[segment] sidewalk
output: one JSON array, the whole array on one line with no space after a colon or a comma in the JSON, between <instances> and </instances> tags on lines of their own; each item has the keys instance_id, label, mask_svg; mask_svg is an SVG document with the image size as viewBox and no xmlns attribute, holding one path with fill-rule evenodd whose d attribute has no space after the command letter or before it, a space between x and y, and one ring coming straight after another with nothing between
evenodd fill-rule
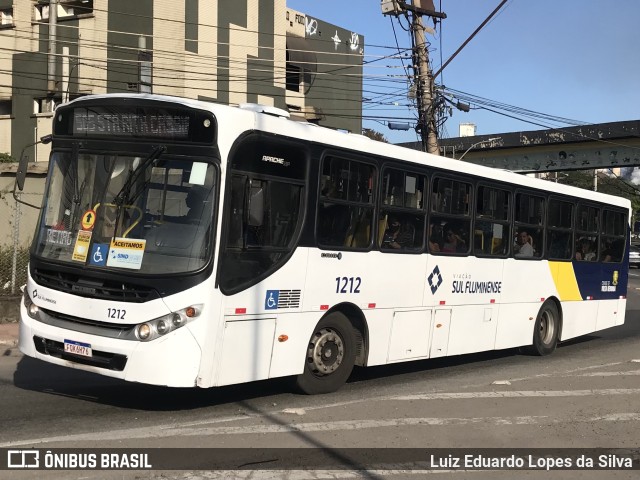
<instances>
[{"instance_id":1,"label":"sidewalk","mask_svg":"<svg viewBox=\"0 0 640 480\"><path fill-rule=\"evenodd\" d=\"M16 321L12 323L0 323L0 355L7 355L18 352L17 346L18 342L18 331L19 325Z\"/></svg>"},{"instance_id":2,"label":"sidewalk","mask_svg":"<svg viewBox=\"0 0 640 480\"><path fill-rule=\"evenodd\" d=\"M18 346L18 328L19 308L21 296L14 296L12 297L0 297L0 354L5 356L19 354Z\"/></svg>"}]
</instances>

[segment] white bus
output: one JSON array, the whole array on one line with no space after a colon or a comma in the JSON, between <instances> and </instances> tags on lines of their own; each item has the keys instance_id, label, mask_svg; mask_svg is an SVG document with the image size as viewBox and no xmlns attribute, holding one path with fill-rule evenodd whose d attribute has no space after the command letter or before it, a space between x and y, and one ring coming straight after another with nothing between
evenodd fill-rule
<instances>
[{"instance_id":1,"label":"white bus","mask_svg":"<svg viewBox=\"0 0 640 480\"><path fill-rule=\"evenodd\" d=\"M627 290L630 208L628 200L418 152L293 120L282 109L253 105L234 107L154 95L105 95L83 97L56 109L47 185L32 248L21 316L19 347L24 354L45 361L134 382L177 387L212 387L293 375L303 393L333 392L347 380L354 366L371 366L524 346L539 356L552 353L558 342L624 323Z\"/></svg>"}]
</instances>

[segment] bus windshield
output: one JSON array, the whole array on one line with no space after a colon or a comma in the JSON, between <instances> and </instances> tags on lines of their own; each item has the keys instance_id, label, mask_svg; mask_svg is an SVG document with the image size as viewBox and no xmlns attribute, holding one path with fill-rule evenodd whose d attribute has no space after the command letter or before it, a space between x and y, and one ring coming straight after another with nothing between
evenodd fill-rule
<instances>
[{"instance_id":1,"label":"bus windshield","mask_svg":"<svg viewBox=\"0 0 640 480\"><path fill-rule=\"evenodd\" d=\"M197 270L203 267L211 257L212 224L216 186L216 166L200 158L166 156L163 147L155 147L145 156L82 152L78 154L56 151L52 152L49 177L33 252L38 257L71 265L120 270L129 273L154 274L179 273Z\"/></svg>"}]
</instances>

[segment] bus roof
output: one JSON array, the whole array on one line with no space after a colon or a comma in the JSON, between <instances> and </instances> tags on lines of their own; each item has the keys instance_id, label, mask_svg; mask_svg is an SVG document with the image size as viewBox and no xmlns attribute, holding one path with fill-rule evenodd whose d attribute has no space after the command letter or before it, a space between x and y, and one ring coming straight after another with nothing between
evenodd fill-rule
<instances>
[{"instance_id":1,"label":"bus roof","mask_svg":"<svg viewBox=\"0 0 640 480\"><path fill-rule=\"evenodd\" d=\"M254 129L348 150L363 154L387 157L455 173L463 169L464 173L493 180L591 200L597 202L602 202L630 209L630 201L624 198L543 180L504 170L474 164L373 140L360 134L346 133L309 123L293 120L284 115L279 115L276 108L265 106L266 113L260 112L260 108L242 108L187 98L150 94L118 93L114 94L90 95L76 99L66 105L82 103L98 99L133 99L169 102L188 107L212 112L215 116L221 116L232 111L238 116L246 115L247 121L243 126L233 125L238 131Z\"/></svg>"}]
</instances>

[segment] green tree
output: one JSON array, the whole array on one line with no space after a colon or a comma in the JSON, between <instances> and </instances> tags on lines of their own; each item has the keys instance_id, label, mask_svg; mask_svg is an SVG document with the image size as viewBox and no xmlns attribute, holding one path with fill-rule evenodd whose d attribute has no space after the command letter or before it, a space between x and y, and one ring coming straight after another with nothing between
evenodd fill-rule
<instances>
[{"instance_id":1,"label":"green tree","mask_svg":"<svg viewBox=\"0 0 640 480\"><path fill-rule=\"evenodd\" d=\"M556 177L559 183L561 183L579 188L582 188L588 190L593 190L594 176L594 170L576 170L574 171L551 173L549 179L553 181Z\"/></svg>"},{"instance_id":2,"label":"green tree","mask_svg":"<svg viewBox=\"0 0 640 480\"><path fill-rule=\"evenodd\" d=\"M598 191L608 194L623 197L629 199L632 204L632 211L637 211L640 207L640 189L635 185L628 182L622 178L615 175L611 176L604 174L598 175Z\"/></svg>"},{"instance_id":3,"label":"green tree","mask_svg":"<svg viewBox=\"0 0 640 480\"><path fill-rule=\"evenodd\" d=\"M390 143L388 141L383 134L372 129L365 128L362 130L362 134L367 137L374 140L386 143Z\"/></svg>"},{"instance_id":4,"label":"green tree","mask_svg":"<svg viewBox=\"0 0 640 480\"><path fill-rule=\"evenodd\" d=\"M632 204L632 211L637 212L640 208L640 189L617 175L609 175L603 172L599 172L598 177L597 189L600 192L629 199ZM593 190L594 184L594 170L581 170L577 171L559 172L559 182L588 190ZM551 179L555 178L552 174Z\"/></svg>"}]
</instances>

